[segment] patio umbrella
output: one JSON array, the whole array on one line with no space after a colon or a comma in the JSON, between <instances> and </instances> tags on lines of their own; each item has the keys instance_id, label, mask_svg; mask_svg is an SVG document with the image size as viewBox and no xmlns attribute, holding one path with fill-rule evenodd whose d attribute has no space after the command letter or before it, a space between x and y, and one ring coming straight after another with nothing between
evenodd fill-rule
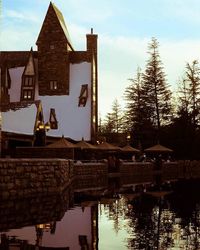
<instances>
[{"instance_id":1,"label":"patio umbrella","mask_svg":"<svg viewBox=\"0 0 200 250\"><path fill-rule=\"evenodd\" d=\"M123 152L137 153L138 153L141 151L137 149L130 146L131 145L127 145L121 148L122 153Z\"/></svg>"},{"instance_id":2,"label":"patio umbrella","mask_svg":"<svg viewBox=\"0 0 200 250\"><path fill-rule=\"evenodd\" d=\"M75 145L78 147L82 149L96 149L96 146L93 145L83 140L79 142Z\"/></svg>"},{"instance_id":3,"label":"patio umbrella","mask_svg":"<svg viewBox=\"0 0 200 250\"><path fill-rule=\"evenodd\" d=\"M47 146L47 147L52 148L76 148L77 146L64 138L63 136L62 138L55 142L48 145Z\"/></svg>"},{"instance_id":4,"label":"patio umbrella","mask_svg":"<svg viewBox=\"0 0 200 250\"><path fill-rule=\"evenodd\" d=\"M104 142L102 143L97 145L96 148L103 150L113 151L117 151L120 150L120 147L118 147L106 142Z\"/></svg>"},{"instance_id":5,"label":"patio umbrella","mask_svg":"<svg viewBox=\"0 0 200 250\"><path fill-rule=\"evenodd\" d=\"M145 152L160 153L168 153L173 152L173 150L164 146L160 144L157 144L144 150Z\"/></svg>"}]
</instances>

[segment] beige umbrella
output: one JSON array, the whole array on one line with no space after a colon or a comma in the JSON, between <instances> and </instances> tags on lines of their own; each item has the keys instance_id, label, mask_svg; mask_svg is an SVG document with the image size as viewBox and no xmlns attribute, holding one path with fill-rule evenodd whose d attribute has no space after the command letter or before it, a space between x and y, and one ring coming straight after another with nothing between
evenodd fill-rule
<instances>
[{"instance_id":1,"label":"beige umbrella","mask_svg":"<svg viewBox=\"0 0 200 250\"><path fill-rule=\"evenodd\" d=\"M134 153L138 153L141 151L137 149L130 146L131 145L127 145L123 147L122 146L121 151L126 152Z\"/></svg>"},{"instance_id":2,"label":"beige umbrella","mask_svg":"<svg viewBox=\"0 0 200 250\"><path fill-rule=\"evenodd\" d=\"M144 150L145 152L160 153L168 153L173 152L173 150L164 146L160 144L157 144L153 146Z\"/></svg>"},{"instance_id":3,"label":"beige umbrella","mask_svg":"<svg viewBox=\"0 0 200 250\"><path fill-rule=\"evenodd\" d=\"M78 147L82 149L96 149L96 146L93 145L83 140L79 142L75 145Z\"/></svg>"},{"instance_id":4,"label":"beige umbrella","mask_svg":"<svg viewBox=\"0 0 200 250\"><path fill-rule=\"evenodd\" d=\"M120 148L109 143L105 142L102 143L97 145L96 148L103 150L107 150L110 151L108 150L112 151L116 151L120 150Z\"/></svg>"},{"instance_id":5,"label":"beige umbrella","mask_svg":"<svg viewBox=\"0 0 200 250\"><path fill-rule=\"evenodd\" d=\"M48 145L47 146L47 147L52 148L74 148L78 147L74 144L70 142L63 137L62 138L55 142Z\"/></svg>"}]
</instances>

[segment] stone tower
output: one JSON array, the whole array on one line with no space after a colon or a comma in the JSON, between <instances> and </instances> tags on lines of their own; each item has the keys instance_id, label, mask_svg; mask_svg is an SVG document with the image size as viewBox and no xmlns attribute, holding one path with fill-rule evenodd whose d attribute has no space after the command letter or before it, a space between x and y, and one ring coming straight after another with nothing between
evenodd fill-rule
<instances>
[{"instance_id":1,"label":"stone tower","mask_svg":"<svg viewBox=\"0 0 200 250\"><path fill-rule=\"evenodd\" d=\"M53 3L50 3L48 10L36 43L38 47L38 75L39 91L39 95L69 95L69 51L73 51L73 50L65 22L61 12L57 8Z\"/></svg>"}]
</instances>

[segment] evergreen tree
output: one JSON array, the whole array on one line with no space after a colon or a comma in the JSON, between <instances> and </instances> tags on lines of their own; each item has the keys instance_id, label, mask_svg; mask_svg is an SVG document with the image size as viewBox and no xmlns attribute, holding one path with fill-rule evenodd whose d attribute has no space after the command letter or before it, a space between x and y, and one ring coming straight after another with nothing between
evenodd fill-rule
<instances>
[{"instance_id":1,"label":"evergreen tree","mask_svg":"<svg viewBox=\"0 0 200 250\"><path fill-rule=\"evenodd\" d=\"M131 131L131 136L134 140L135 141L136 139L136 144L140 143L142 139L142 134L144 130L144 120L146 119L146 115L144 109L144 103L141 94L142 85L141 70L142 69L138 68L137 71L135 78L133 78L129 79L130 83L130 84L125 90L124 96L126 101L126 116L127 131Z\"/></svg>"},{"instance_id":2,"label":"evergreen tree","mask_svg":"<svg viewBox=\"0 0 200 250\"><path fill-rule=\"evenodd\" d=\"M112 110L106 116L106 118L103 126L104 128L104 132L109 133L117 133L122 132L123 128L123 116L122 112L121 107L117 99L116 98L113 102L112 106Z\"/></svg>"},{"instance_id":3,"label":"evergreen tree","mask_svg":"<svg viewBox=\"0 0 200 250\"><path fill-rule=\"evenodd\" d=\"M112 114L114 127L114 131L112 131L117 133L121 132L122 128L122 120L123 120L121 107L117 99L115 99L112 106Z\"/></svg>"},{"instance_id":4,"label":"evergreen tree","mask_svg":"<svg viewBox=\"0 0 200 250\"><path fill-rule=\"evenodd\" d=\"M147 119L150 121L153 126L157 130L157 134L156 138L158 142L160 138L160 132L161 126L165 125L170 122L171 106L171 92L168 85L167 85L163 68L158 49L159 43L155 38L152 38L151 42L148 47L149 51L148 52L150 57L147 63L145 71L143 75L142 96L143 100L145 104L145 110L147 115Z\"/></svg>"},{"instance_id":5,"label":"evergreen tree","mask_svg":"<svg viewBox=\"0 0 200 250\"><path fill-rule=\"evenodd\" d=\"M195 132L196 131L199 124L200 110L200 70L199 65L197 60L194 60L191 64L187 63L186 66L185 73L182 79L183 80L179 82L179 99L178 114L178 118L183 117L186 121L191 123L190 126L193 127L193 132Z\"/></svg>"},{"instance_id":6,"label":"evergreen tree","mask_svg":"<svg viewBox=\"0 0 200 250\"><path fill-rule=\"evenodd\" d=\"M103 121L101 120L99 121L99 125L98 136L100 140L106 140L106 141L118 144L123 144L125 140L124 137L125 139L123 132L127 131L128 130L124 130L124 121L123 123L124 116L120 105L117 99L116 98L113 102L111 112L107 113L106 116Z\"/></svg>"},{"instance_id":7,"label":"evergreen tree","mask_svg":"<svg viewBox=\"0 0 200 250\"><path fill-rule=\"evenodd\" d=\"M112 133L114 128L114 125L112 119L112 113L109 112L109 114L108 112L103 123L101 126L101 133Z\"/></svg>"},{"instance_id":8,"label":"evergreen tree","mask_svg":"<svg viewBox=\"0 0 200 250\"><path fill-rule=\"evenodd\" d=\"M179 101L179 105L178 110L182 109L183 110L187 113L189 113L189 101L190 103L189 98L190 100L189 94L189 90L187 82L185 78L183 77L179 82L179 88L178 93L179 93L178 97Z\"/></svg>"},{"instance_id":9,"label":"evergreen tree","mask_svg":"<svg viewBox=\"0 0 200 250\"><path fill-rule=\"evenodd\" d=\"M192 121L193 126L195 130L196 130L198 123L200 112L200 71L199 64L197 60L194 60L191 65L188 62L186 65L186 73L185 80L188 84L189 104L189 109L191 113Z\"/></svg>"},{"instance_id":10,"label":"evergreen tree","mask_svg":"<svg viewBox=\"0 0 200 250\"><path fill-rule=\"evenodd\" d=\"M196 158L199 153L198 151L199 145L199 140L200 136L198 128L199 127L200 109L200 70L198 61L194 60L191 64L187 63L185 68L185 72L181 82L180 81L179 94L179 101L177 117L174 121L174 125L176 126L176 139L179 135L179 141L182 142L181 146L182 150L185 148L185 155L188 155L189 158ZM185 144L183 149L183 143Z\"/></svg>"}]
</instances>

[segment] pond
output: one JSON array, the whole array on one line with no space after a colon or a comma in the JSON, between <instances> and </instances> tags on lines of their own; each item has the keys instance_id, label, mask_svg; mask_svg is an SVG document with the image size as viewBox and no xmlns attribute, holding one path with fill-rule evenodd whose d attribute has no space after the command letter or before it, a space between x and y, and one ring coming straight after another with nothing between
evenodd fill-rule
<instances>
[{"instance_id":1,"label":"pond","mask_svg":"<svg viewBox=\"0 0 200 250\"><path fill-rule=\"evenodd\" d=\"M200 180L190 180L188 181L179 181L163 185L158 188L151 185L140 188L133 185L131 186L121 187L115 183L108 188L88 190L76 190L73 185L61 195L57 196L41 197L37 197L29 199L0 202L0 210L1 218L0 222L1 240L0 249L52 249L79 250L77 249L106 250L147 249L175 250L176 249L200 249L200 196L197 191L200 187Z\"/></svg>"}]
</instances>

